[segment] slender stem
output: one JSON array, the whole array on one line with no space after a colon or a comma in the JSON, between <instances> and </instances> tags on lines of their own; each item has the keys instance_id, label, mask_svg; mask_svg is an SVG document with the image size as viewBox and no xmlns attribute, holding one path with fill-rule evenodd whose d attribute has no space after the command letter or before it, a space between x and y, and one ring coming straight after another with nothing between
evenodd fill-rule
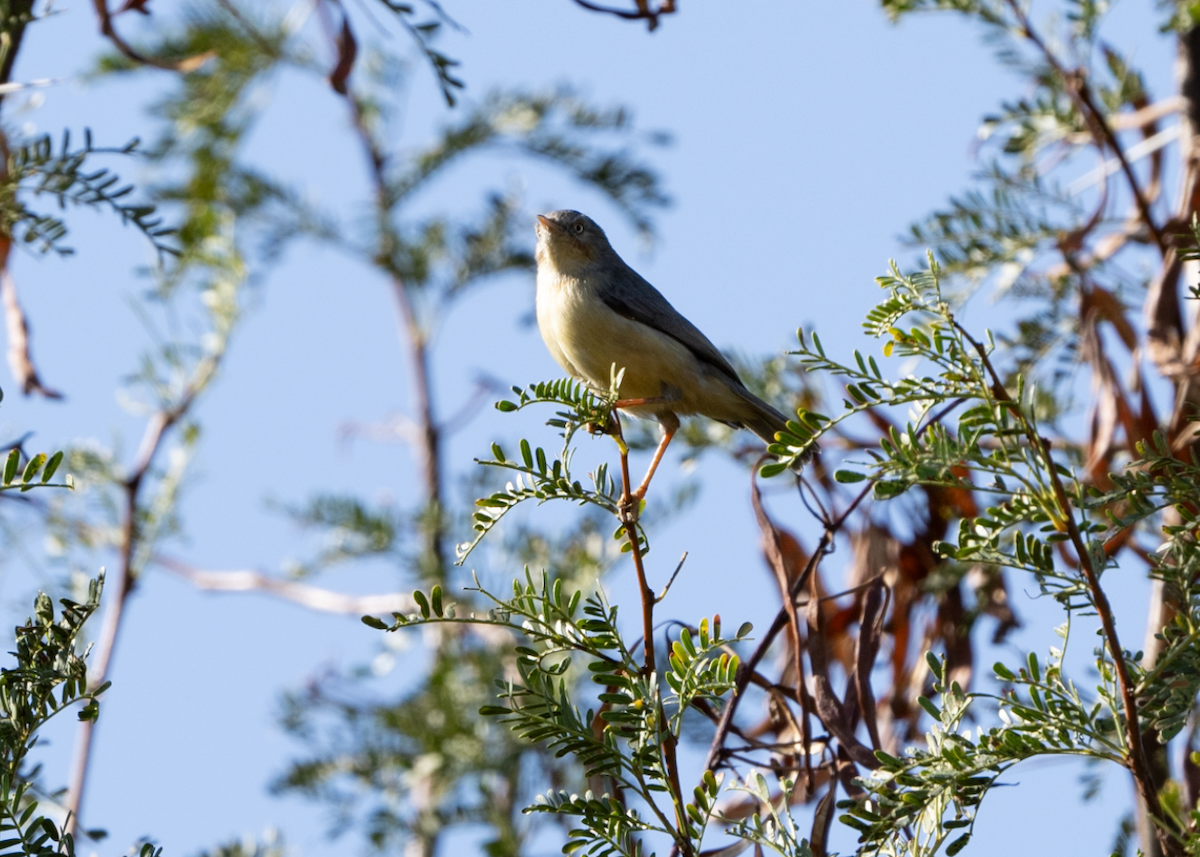
<instances>
[{"instance_id":1,"label":"slender stem","mask_svg":"<svg viewBox=\"0 0 1200 857\"><path fill-rule=\"evenodd\" d=\"M409 348L418 416L418 437L428 514L431 520L426 529L425 550L432 571L439 573L447 566L444 547L443 500L441 456L442 427L436 418L433 401L427 332L423 326L404 278L396 271L392 256L398 241L391 222L391 214L394 204L386 174L387 156L370 131L359 100L348 92L345 97L350 108L355 131L367 157L374 192L379 239L375 262L389 274L391 286L406 334L404 342Z\"/></svg>"},{"instance_id":2,"label":"slender stem","mask_svg":"<svg viewBox=\"0 0 1200 857\"><path fill-rule=\"evenodd\" d=\"M392 281L393 292L407 327L419 421L419 434L422 465L428 513L431 517L426 542L426 550L434 569L444 569L446 565L442 527L442 508L441 427L434 414L427 338L416 317L410 294L399 277L393 276Z\"/></svg>"},{"instance_id":3,"label":"slender stem","mask_svg":"<svg viewBox=\"0 0 1200 857\"><path fill-rule=\"evenodd\" d=\"M654 672L656 661L654 638L654 609L657 598L647 579L641 550L638 528L638 508L640 501L634 496L628 461L629 449L623 438L619 417L614 410L612 414L611 431L619 449L624 501L618 511L618 517L626 532L637 576L642 607L644 660L642 672L647 678ZM688 817L685 810L676 752L676 739L670 728L660 697L656 697L656 722L663 754L663 760L676 818L675 843L687 856L692 854Z\"/></svg>"},{"instance_id":4,"label":"slender stem","mask_svg":"<svg viewBox=\"0 0 1200 857\"><path fill-rule=\"evenodd\" d=\"M638 530L638 500L633 496L628 459L629 449L623 438L619 417L614 410L612 414L611 432L619 448L623 494L623 498L617 512L618 519L624 528L631 547L631 552L639 584L639 591L642 603L644 657L642 670L643 676L649 676L655 669L656 659L654 641L654 626L653 611L657 600L653 589L649 586L644 566Z\"/></svg>"},{"instance_id":5,"label":"slender stem","mask_svg":"<svg viewBox=\"0 0 1200 857\"><path fill-rule=\"evenodd\" d=\"M681 848L685 855L693 855L691 838L688 832L690 827L688 816L685 810L678 764L676 754L676 739L671 729L660 699L658 703L658 716L657 721L660 732L665 766L676 817L675 848Z\"/></svg>"},{"instance_id":6,"label":"slender stem","mask_svg":"<svg viewBox=\"0 0 1200 857\"><path fill-rule=\"evenodd\" d=\"M206 53L184 58L177 61L166 60L144 54L136 50L117 33L113 23L112 16L106 0L92 0L102 35L107 38L122 55L139 64L168 71L185 72L193 70L210 54Z\"/></svg>"},{"instance_id":7,"label":"slender stem","mask_svg":"<svg viewBox=\"0 0 1200 857\"><path fill-rule=\"evenodd\" d=\"M1167 816L1163 811L1142 739L1134 685L1117 632L1113 612L1079 528L1051 453L1049 441L1039 436L1035 427L1026 417L1001 383L984 347L955 321L955 326L977 352L993 383L993 392L1020 420L1030 443L1044 461L1050 485L1076 555L1093 603L1100 618L1107 647L1113 662L1125 717L1125 729L1128 748L1128 764L1140 797L1155 820L1158 839L1165 855L1182 855L1182 850L1169 832Z\"/></svg>"},{"instance_id":8,"label":"slender stem","mask_svg":"<svg viewBox=\"0 0 1200 857\"><path fill-rule=\"evenodd\" d=\"M763 508L755 472L751 473L751 494L752 506L763 534L764 550L780 590L781 599L791 633L795 674L793 693L801 709L800 730L805 776L805 798L810 797L814 791L813 769L811 762L811 725L805 692L804 643L801 637L801 628L796 606L796 596L792 591L779 540L778 532Z\"/></svg>"},{"instance_id":9,"label":"slender stem","mask_svg":"<svg viewBox=\"0 0 1200 857\"><path fill-rule=\"evenodd\" d=\"M96 655L88 669L88 684L90 689L102 685L107 679L121 629L126 605L137 581L138 571L134 566L141 535L137 523L140 492L155 455L167 433L189 410L198 391L196 385L190 385L174 407L155 413L146 428L131 472L123 484L125 503L122 515L121 540L116 579L110 590L115 592L116 597L107 610L97 642ZM88 775L97 720L80 721L64 805L68 815L63 831L76 835Z\"/></svg>"},{"instance_id":10,"label":"slender stem","mask_svg":"<svg viewBox=\"0 0 1200 857\"><path fill-rule=\"evenodd\" d=\"M779 610L772 624L750 657L739 667L729 700L722 712L704 766L706 770L715 770L725 754L724 745L733 726L733 718L755 671L757 665L767 653L776 637L788 623L788 611L785 604ZM804 570L791 585L790 595L793 599L806 587L820 560L831 548L835 537L850 516L871 492L872 487L869 483L855 498L839 517L828 523L816 548Z\"/></svg>"},{"instance_id":11,"label":"slender stem","mask_svg":"<svg viewBox=\"0 0 1200 857\"><path fill-rule=\"evenodd\" d=\"M577 5L587 10L610 15L626 20L647 20L649 31L654 31L659 23L659 16L677 12L676 0L662 0L657 9L651 9L650 0L635 0L636 9L628 10L602 5L586 0L573 0Z\"/></svg>"}]
</instances>

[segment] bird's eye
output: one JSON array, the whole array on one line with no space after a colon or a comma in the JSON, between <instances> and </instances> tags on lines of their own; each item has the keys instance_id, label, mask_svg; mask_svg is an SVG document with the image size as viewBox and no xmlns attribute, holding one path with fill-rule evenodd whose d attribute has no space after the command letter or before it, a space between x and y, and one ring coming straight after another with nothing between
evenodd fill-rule
<instances>
[{"instance_id":1,"label":"bird's eye","mask_svg":"<svg viewBox=\"0 0 1200 857\"><path fill-rule=\"evenodd\" d=\"M582 235L584 231L584 224L581 222L576 222L572 228L575 234Z\"/></svg>"}]
</instances>

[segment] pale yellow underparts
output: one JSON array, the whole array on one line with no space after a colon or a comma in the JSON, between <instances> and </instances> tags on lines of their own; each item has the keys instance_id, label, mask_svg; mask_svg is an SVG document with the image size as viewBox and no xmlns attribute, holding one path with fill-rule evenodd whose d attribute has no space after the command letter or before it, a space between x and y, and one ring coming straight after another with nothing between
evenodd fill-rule
<instances>
[{"instance_id":1,"label":"pale yellow underparts","mask_svg":"<svg viewBox=\"0 0 1200 857\"><path fill-rule=\"evenodd\" d=\"M614 312L596 293L597 285L586 276L579 278L561 274L554 265L540 265L537 280L537 314L539 327L551 355L570 375L598 391L608 391L613 366L625 370L619 393L623 399L666 398L670 401L622 408L623 412L643 418L661 419L665 416L699 414L725 422L742 423L747 411L747 402L731 388L727 376L696 357L692 351L671 336Z\"/></svg>"}]
</instances>

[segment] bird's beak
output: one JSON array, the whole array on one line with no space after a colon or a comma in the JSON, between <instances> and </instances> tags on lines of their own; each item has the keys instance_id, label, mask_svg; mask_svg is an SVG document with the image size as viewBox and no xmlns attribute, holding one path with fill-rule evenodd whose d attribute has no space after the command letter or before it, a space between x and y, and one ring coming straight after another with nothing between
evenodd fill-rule
<instances>
[{"instance_id":1,"label":"bird's beak","mask_svg":"<svg viewBox=\"0 0 1200 857\"><path fill-rule=\"evenodd\" d=\"M540 214L536 216L539 224L547 230L547 231L552 233L561 230L561 227L556 223L545 216Z\"/></svg>"}]
</instances>

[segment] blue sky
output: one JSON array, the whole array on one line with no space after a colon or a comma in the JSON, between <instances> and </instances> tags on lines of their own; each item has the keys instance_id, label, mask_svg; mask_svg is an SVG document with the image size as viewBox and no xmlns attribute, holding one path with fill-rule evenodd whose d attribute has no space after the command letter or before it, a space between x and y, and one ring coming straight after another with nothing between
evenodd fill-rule
<instances>
[{"instance_id":1,"label":"blue sky","mask_svg":"<svg viewBox=\"0 0 1200 857\"><path fill-rule=\"evenodd\" d=\"M657 218L659 242L644 249L608 203L541 165L493 155L463 165L429 190L417 209L467 208L489 188L521 185L530 212L568 207L587 211L608 230L616 249L719 346L758 356L788 349L798 326L817 326L831 351L864 346L858 324L879 294L873 280L891 257L916 258L897 241L909 223L969 184L979 119L1021 89L962 19L931 15L891 26L873 2L686 4L657 31L585 13L567 0L447 3L468 32L447 37L441 47L461 61L468 101L496 87L544 88L567 82L598 103L630 105L642 128L670 131L674 145L649 152L675 204ZM84 820L112 832L100 853L120 853L138 835L151 835L171 854L191 854L220 840L278 827L298 854L320 857L360 847L358 842L326 840L326 818L303 800L269 797L265 786L297 750L274 725L278 694L327 667L365 662L379 652L380 638L353 618L318 615L262 596L214 596L154 571L132 600L104 708ZM353 491L407 502L417 471L406 447L339 440L339 427L406 411L413 403L389 294L380 278L325 249L299 246L258 285L220 381L198 409L204 438L182 509L186 536L172 551L203 568L279 570L286 559L304 554L303 536L265 506L267 498L296 503L319 491ZM76 256L68 260L18 257L13 271L33 324L35 354L46 382L68 393L64 404L23 399L6 383L0 435L34 431L38 450L93 437L132 453L142 428L114 394L149 342L129 305L146 286L133 272L148 261L144 241L111 220L84 213L71 219ZM775 597L746 498L746 473L712 456L703 461L701 499L655 538L660 562L691 552L672 610L689 619L720 611L728 622L773 616ZM151 72L132 82L89 84L77 77L101 48L89 2L74 0L29 31L16 78L73 78L44 92L45 103L13 120L50 133L87 126L106 145L154 133L145 109L168 80ZM1105 852L1131 792L1116 770L1100 798L1084 806L1074 800L1079 769L1063 762L1018 768L1019 788L999 789L984 806L971 854ZM309 81L285 75L274 82L250 147L252 156L352 219L369 190L341 103ZM508 276L481 291L449 317L435 353L441 413L455 412L482 371L514 385L558 375L535 329L521 323L534 301L530 278ZM1145 67L1157 95L1167 94L1171 56L1144 3L1119 6L1110 29ZM408 86L403 145L419 145L448 117L427 70L415 62ZM516 428L487 409L470 431L454 435L445 451L457 474L487 448L480 438L513 439ZM1015 585L1016 607L1028 626L1021 643L1042 650L1054 642L1045 621L1052 611ZM14 615L25 612L37 579L10 561L0 582L0 603ZM370 568L328 577L322 583L347 592L386 591L397 583L386 569ZM64 780L70 733L53 730L46 758L50 781ZM1145 597L1132 588L1121 606L1139 635ZM783 523L807 531L806 515L782 499L773 508ZM629 568L619 568L608 583L616 601L631 593ZM736 574L737 587L705 585L706 578ZM835 846L852 852L852 839L842 833ZM682 479L671 462L660 479Z\"/></svg>"}]
</instances>

